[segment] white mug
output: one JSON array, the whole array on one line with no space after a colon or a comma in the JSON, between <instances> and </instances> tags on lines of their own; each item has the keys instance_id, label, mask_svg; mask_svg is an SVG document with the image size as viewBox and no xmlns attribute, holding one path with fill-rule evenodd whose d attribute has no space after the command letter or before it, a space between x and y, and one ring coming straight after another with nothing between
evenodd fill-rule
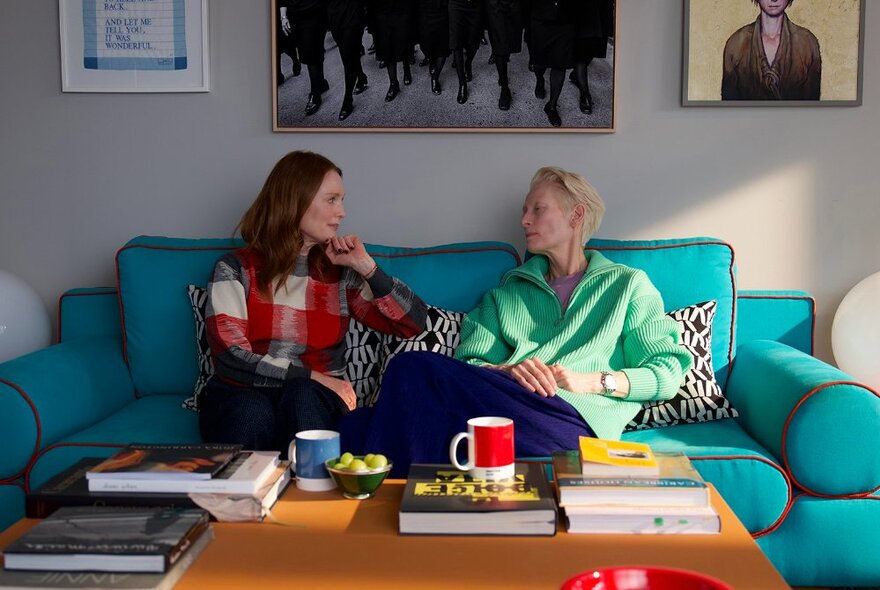
<instances>
[{"instance_id":1,"label":"white mug","mask_svg":"<svg viewBox=\"0 0 880 590\"><path fill-rule=\"evenodd\" d=\"M288 457L291 462L291 466L296 475L296 484L298 488L307 491L327 491L335 488L336 484L327 471L325 465L326 460L340 457L340 435L337 431L325 430L308 430L296 433L295 437L290 443L288 451Z\"/></svg>"}]
</instances>

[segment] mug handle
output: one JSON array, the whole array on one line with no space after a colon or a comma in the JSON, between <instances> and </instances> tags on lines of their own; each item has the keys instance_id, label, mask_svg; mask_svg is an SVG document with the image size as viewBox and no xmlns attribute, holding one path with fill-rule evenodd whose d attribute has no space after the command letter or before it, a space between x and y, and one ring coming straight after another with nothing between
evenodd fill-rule
<instances>
[{"instance_id":1,"label":"mug handle","mask_svg":"<svg viewBox=\"0 0 880 590\"><path fill-rule=\"evenodd\" d=\"M290 470L294 473L296 473L296 440L295 438L289 443L288 454L288 458L290 462Z\"/></svg>"},{"instance_id":2,"label":"mug handle","mask_svg":"<svg viewBox=\"0 0 880 590\"><path fill-rule=\"evenodd\" d=\"M460 441L470 437L469 432L460 432L454 436L450 444L449 454L451 463L458 469L464 471L470 470L473 466L470 457L468 459L469 463L463 465L458 462L457 455L457 451Z\"/></svg>"}]
</instances>

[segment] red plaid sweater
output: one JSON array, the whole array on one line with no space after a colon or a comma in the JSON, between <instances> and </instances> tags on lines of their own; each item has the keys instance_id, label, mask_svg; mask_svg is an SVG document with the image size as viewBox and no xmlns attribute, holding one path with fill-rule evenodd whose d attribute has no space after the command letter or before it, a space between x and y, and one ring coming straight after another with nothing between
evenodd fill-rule
<instances>
[{"instance_id":1,"label":"red plaid sweater","mask_svg":"<svg viewBox=\"0 0 880 590\"><path fill-rule=\"evenodd\" d=\"M281 387L286 380L311 376L311 370L339 377L344 371L345 334L351 317L379 331L405 337L416 335L425 329L426 305L402 282L379 269L367 281L349 267L333 266L320 279L313 274L304 255L298 257L293 273L286 278L286 285L275 294L273 284L268 298L258 290L256 278L261 258L254 252L245 248L225 255L216 263L212 280L209 284L206 314L206 328L217 376L230 383L248 386Z\"/></svg>"}]
</instances>

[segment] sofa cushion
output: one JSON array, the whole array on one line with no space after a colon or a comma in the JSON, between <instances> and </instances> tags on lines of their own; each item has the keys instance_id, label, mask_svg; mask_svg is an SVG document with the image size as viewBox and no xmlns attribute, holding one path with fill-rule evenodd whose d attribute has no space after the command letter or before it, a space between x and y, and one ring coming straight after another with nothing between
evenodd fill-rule
<instances>
[{"instance_id":1,"label":"sofa cushion","mask_svg":"<svg viewBox=\"0 0 880 590\"><path fill-rule=\"evenodd\" d=\"M194 324L191 307L184 291L188 284L208 285L217 259L230 250L240 246L242 242L229 239L187 239L152 237L140 237L132 240L117 253L116 259L123 328L123 349L137 393L141 396L169 394L176 395L191 392L199 374L196 362L196 343L193 337Z\"/></svg>"},{"instance_id":2,"label":"sofa cushion","mask_svg":"<svg viewBox=\"0 0 880 590\"><path fill-rule=\"evenodd\" d=\"M193 337L194 323L191 307L184 294L187 285L208 285L216 260L225 253L242 245L241 240L223 239L190 239L141 236L132 240L117 253L117 272L122 312L124 352L136 390L140 396L163 394L178 395L190 392L198 377L196 342ZM468 311L476 305L484 292L497 285L502 275L520 262L513 246L499 242L475 242L424 248L401 248L367 245L367 249L386 272L404 281L427 302L458 311Z\"/></svg>"},{"instance_id":3,"label":"sofa cushion","mask_svg":"<svg viewBox=\"0 0 880 590\"><path fill-rule=\"evenodd\" d=\"M717 306L716 301L708 301L670 312L667 314L678 322L681 336L681 345L690 352L694 360L694 366L686 373L677 393L671 400L645 402L642 409L627 425L625 430L632 430L661 427L682 423L703 422L738 416L737 412L723 395L716 381L712 367L711 347L713 320Z\"/></svg>"},{"instance_id":4,"label":"sofa cushion","mask_svg":"<svg viewBox=\"0 0 880 590\"><path fill-rule=\"evenodd\" d=\"M180 406L184 396L158 395L134 400L110 416L88 428L58 441L42 450L36 458L28 474L27 483L29 489L34 489L59 472L85 457L107 457L121 447L132 442L155 443L202 443L199 431L197 414L183 410Z\"/></svg>"},{"instance_id":5,"label":"sofa cushion","mask_svg":"<svg viewBox=\"0 0 880 590\"><path fill-rule=\"evenodd\" d=\"M791 491L787 476L770 452L754 441L739 425L735 419L711 422L677 425L664 428L625 432L622 439L650 444L654 450L684 452L704 478L713 484L747 529L754 534L765 532L776 526L784 517Z\"/></svg>"},{"instance_id":6,"label":"sofa cushion","mask_svg":"<svg viewBox=\"0 0 880 590\"><path fill-rule=\"evenodd\" d=\"M717 382L724 388L735 345L733 328L736 291L734 251L731 246L715 238L692 238L688 239L644 241L627 241L592 239L585 248L600 251L612 261L644 270L662 295L666 310L679 309L701 301L716 300L717 308L713 330L712 356Z\"/></svg>"}]
</instances>

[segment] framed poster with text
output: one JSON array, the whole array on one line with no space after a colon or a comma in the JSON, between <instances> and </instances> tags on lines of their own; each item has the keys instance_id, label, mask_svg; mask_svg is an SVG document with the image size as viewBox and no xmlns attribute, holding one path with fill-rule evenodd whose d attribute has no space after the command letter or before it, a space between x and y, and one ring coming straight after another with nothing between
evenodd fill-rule
<instances>
[{"instance_id":1,"label":"framed poster with text","mask_svg":"<svg viewBox=\"0 0 880 590\"><path fill-rule=\"evenodd\" d=\"M207 0L59 0L62 92L205 92L209 90L209 68Z\"/></svg>"}]
</instances>

